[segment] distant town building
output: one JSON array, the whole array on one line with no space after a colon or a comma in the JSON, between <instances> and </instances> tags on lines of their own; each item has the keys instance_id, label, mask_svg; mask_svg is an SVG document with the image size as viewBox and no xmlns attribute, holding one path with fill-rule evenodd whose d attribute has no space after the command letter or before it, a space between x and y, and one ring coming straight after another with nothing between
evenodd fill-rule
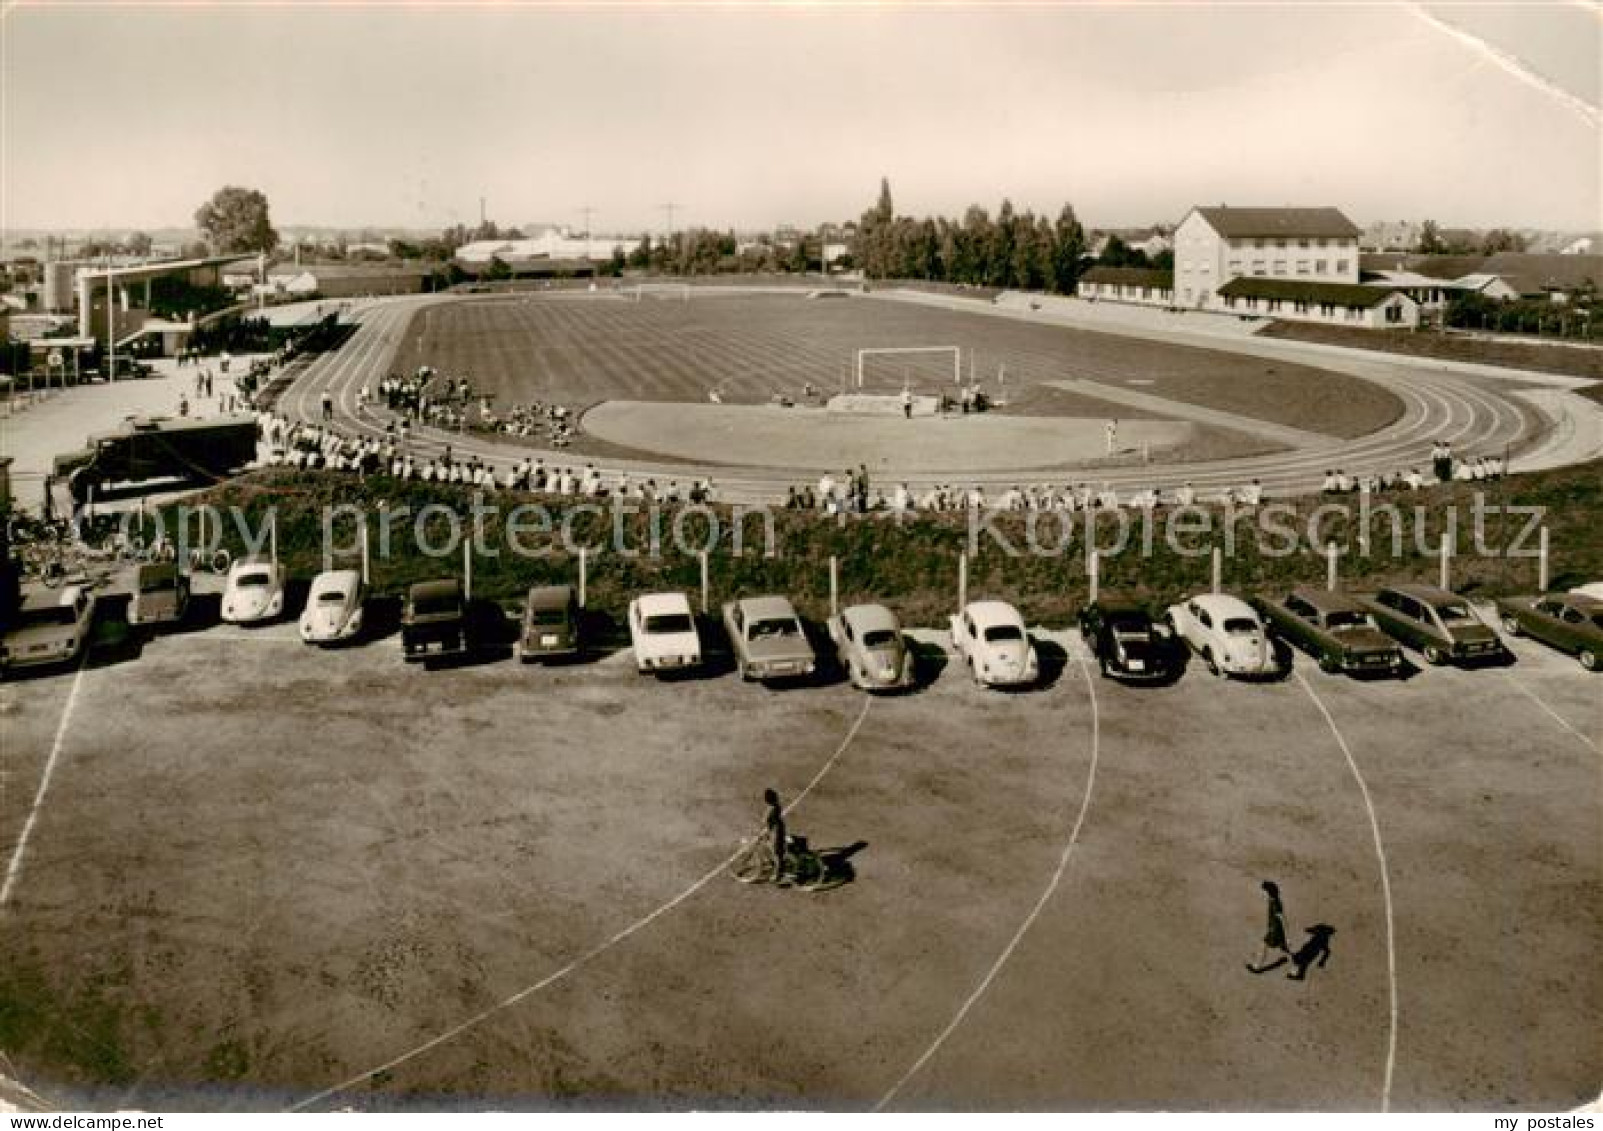
<instances>
[{"instance_id":1,"label":"distant town building","mask_svg":"<svg viewBox=\"0 0 1603 1131\"><path fill-rule=\"evenodd\" d=\"M635 237L575 237L553 229L533 238L481 240L465 244L457 250L455 258L464 269L476 273L487 268L493 259L499 259L514 270L546 264L565 263L597 263L609 260L615 248L622 248L627 254L641 242Z\"/></svg>"},{"instance_id":2,"label":"distant town building","mask_svg":"<svg viewBox=\"0 0 1603 1131\"><path fill-rule=\"evenodd\" d=\"M1413 221L1382 221L1371 224L1364 228L1360 237L1360 246L1363 251L1400 251L1411 252L1418 246L1423 224Z\"/></svg>"}]
</instances>

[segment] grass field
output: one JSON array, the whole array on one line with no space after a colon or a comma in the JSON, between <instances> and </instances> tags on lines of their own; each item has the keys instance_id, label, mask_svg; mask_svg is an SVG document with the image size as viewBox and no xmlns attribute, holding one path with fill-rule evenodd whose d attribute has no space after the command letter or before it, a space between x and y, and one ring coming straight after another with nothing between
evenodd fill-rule
<instances>
[{"instance_id":1,"label":"grass field","mask_svg":"<svg viewBox=\"0 0 1603 1131\"><path fill-rule=\"evenodd\" d=\"M1005 370L1009 412L1139 419L1141 411L1043 386L1044 382L1076 377L1129 386L1138 391L1345 438L1363 435L1389 424L1402 410L1396 397L1370 383L1318 369L1219 352L863 298L818 300L772 295L697 296L688 302L662 298L633 303L603 294L594 298L537 299L501 298L428 307L413 319L396 359L396 368L406 373L425 363L451 375L465 375L504 405L540 399L582 408L607 399L702 401L716 388L726 402L767 403L777 392L798 396L808 382L827 393L840 390L860 347L958 345L989 395L1003 391L997 376ZM950 359L879 360L870 375L886 391L899 390L905 377L922 391L952 390Z\"/></svg>"}]
</instances>

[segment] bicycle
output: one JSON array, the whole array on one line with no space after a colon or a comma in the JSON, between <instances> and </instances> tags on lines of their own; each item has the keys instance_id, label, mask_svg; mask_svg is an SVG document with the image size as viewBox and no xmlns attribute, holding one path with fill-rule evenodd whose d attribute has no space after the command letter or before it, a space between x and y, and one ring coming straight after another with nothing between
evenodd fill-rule
<instances>
[{"instance_id":1,"label":"bicycle","mask_svg":"<svg viewBox=\"0 0 1603 1131\"><path fill-rule=\"evenodd\" d=\"M812 851L806 837L793 834L787 837L784 870L779 869L773 849L772 836L767 830L744 842L727 867L729 874L739 882L750 884L771 882L809 892L829 891L851 881L853 874L846 854L833 850L823 853Z\"/></svg>"}]
</instances>

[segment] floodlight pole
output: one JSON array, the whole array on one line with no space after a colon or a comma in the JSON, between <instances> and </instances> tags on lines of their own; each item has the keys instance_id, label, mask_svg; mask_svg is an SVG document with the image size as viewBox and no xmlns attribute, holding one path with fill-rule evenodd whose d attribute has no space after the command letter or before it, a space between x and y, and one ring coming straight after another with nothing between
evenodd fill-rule
<instances>
[{"instance_id":1,"label":"floodlight pole","mask_svg":"<svg viewBox=\"0 0 1603 1131\"><path fill-rule=\"evenodd\" d=\"M108 261L107 272L106 300L107 320L107 355L108 381L115 381L116 368L115 363L115 337L114 314L115 303L114 290L113 269Z\"/></svg>"}]
</instances>

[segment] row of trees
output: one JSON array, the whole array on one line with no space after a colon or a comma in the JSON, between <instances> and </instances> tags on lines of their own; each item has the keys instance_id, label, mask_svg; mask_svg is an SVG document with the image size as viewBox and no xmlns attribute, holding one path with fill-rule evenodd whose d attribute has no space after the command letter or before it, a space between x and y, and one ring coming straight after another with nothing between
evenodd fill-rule
<instances>
[{"instance_id":1,"label":"row of trees","mask_svg":"<svg viewBox=\"0 0 1603 1131\"><path fill-rule=\"evenodd\" d=\"M1419 254L1465 255L1493 255L1502 252L1524 252L1527 247L1527 240L1522 234L1498 227L1484 233L1476 240L1473 233L1444 233L1434 220L1426 220L1422 224L1416 250Z\"/></svg>"},{"instance_id":2,"label":"row of trees","mask_svg":"<svg viewBox=\"0 0 1603 1131\"><path fill-rule=\"evenodd\" d=\"M1018 213L1009 200L1002 201L995 220L979 205L969 206L960 222L943 217L914 218L895 215L889 182L882 179L878 201L860 219L853 256L868 277L913 279L1072 293L1087 252L1085 232L1070 204L1065 204L1054 222L1028 211Z\"/></svg>"},{"instance_id":3,"label":"row of trees","mask_svg":"<svg viewBox=\"0 0 1603 1131\"><path fill-rule=\"evenodd\" d=\"M1546 299L1493 300L1477 293L1455 296L1445 307L1443 318L1446 326L1469 330L1548 335L1589 339L1603 337L1603 303L1597 302L1595 293L1589 289L1576 293L1568 304L1556 304Z\"/></svg>"}]
</instances>

